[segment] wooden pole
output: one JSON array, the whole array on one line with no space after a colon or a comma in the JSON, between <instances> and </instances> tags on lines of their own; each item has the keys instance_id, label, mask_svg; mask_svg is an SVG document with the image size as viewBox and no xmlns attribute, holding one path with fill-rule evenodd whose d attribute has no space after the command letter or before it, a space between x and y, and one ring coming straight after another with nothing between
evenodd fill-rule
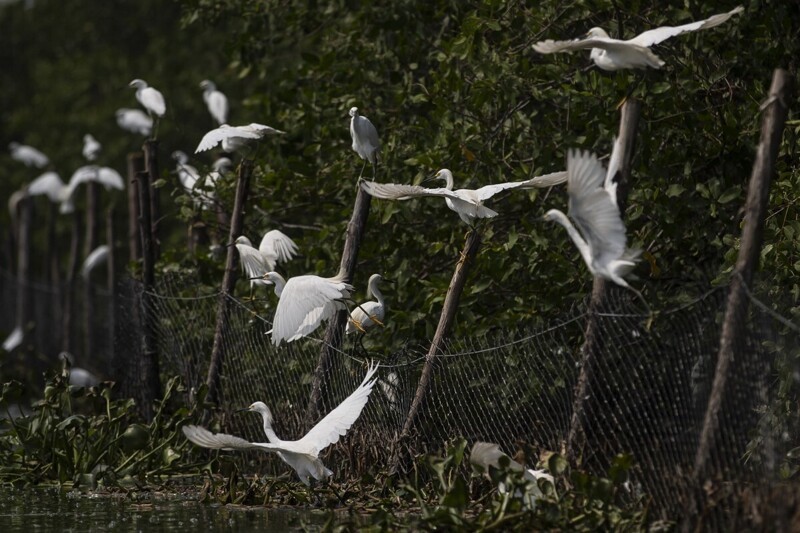
<instances>
[{"instance_id":1,"label":"wooden pole","mask_svg":"<svg viewBox=\"0 0 800 533\"><path fill-rule=\"evenodd\" d=\"M219 379L224 358L223 336L227 328L230 305L229 295L233 292L238 273L238 254L234 246L229 245L242 233L244 214L244 207L246 203L249 190L249 184L253 169L253 161L245 159L240 163L230 228L225 269L219 299L213 344L207 378L208 400L212 402L218 402L219 396Z\"/></svg>"},{"instance_id":2,"label":"wooden pole","mask_svg":"<svg viewBox=\"0 0 800 533\"><path fill-rule=\"evenodd\" d=\"M109 249L109 253L107 263L107 289L109 294L108 298L107 319L106 319L108 339L107 367L110 371L114 361L114 339L115 325L116 303L116 286L115 271L116 265L114 255L115 247L113 221L114 216L113 208L109 208L106 212L106 238Z\"/></svg>"},{"instance_id":3,"label":"wooden pole","mask_svg":"<svg viewBox=\"0 0 800 533\"><path fill-rule=\"evenodd\" d=\"M128 178L127 182L128 202L128 239L129 261L135 262L141 259L141 241L139 233L139 202L137 181L137 174L144 170L144 155L140 152L129 153L127 157L127 172Z\"/></svg>"},{"instance_id":4,"label":"wooden pole","mask_svg":"<svg viewBox=\"0 0 800 533\"><path fill-rule=\"evenodd\" d=\"M595 277L593 284L585 333L585 340L581 350L581 368L576 386L569 432L567 442L567 458L574 465L579 458L587 438L584 424L594 403L592 388L597 361L603 350L603 340L597 315L606 300L608 281ZM631 164L634 152L637 126L641 112L641 103L629 97L622 108L619 131L619 140L622 150L618 180L617 201L621 215L624 215L629 187Z\"/></svg>"},{"instance_id":5,"label":"wooden pole","mask_svg":"<svg viewBox=\"0 0 800 533\"><path fill-rule=\"evenodd\" d=\"M63 288L61 284L60 267L59 261L60 257L60 250L57 227L57 220L59 216L59 204L48 200L48 223L46 240L47 270L45 279L48 279L53 290L51 302L52 309L56 310L61 309L63 298ZM63 323L55 324L47 333L49 341L45 343L51 350L56 351L61 347L63 333L62 329ZM54 323L58 321L59 312L54 312Z\"/></svg>"},{"instance_id":6,"label":"wooden pole","mask_svg":"<svg viewBox=\"0 0 800 533\"><path fill-rule=\"evenodd\" d=\"M748 188L740 249L731 279L725 314L723 321L715 374L694 463L694 475L697 482L708 475L708 459L718 433L720 409L725 396L730 365L735 357L748 357L740 348L745 333L748 302L745 290L751 283L754 271L757 267L761 248L765 215L767 211L771 178L775 172L775 165L788 112L791 78L785 70L778 69L774 72L768 99L764 106L765 111L762 121L760 141Z\"/></svg>"},{"instance_id":7,"label":"wooden pole","mask_svg":"<svg viewBox=\"0 0 800 533\"><path fill-rule=\"evenodd\" d=\"M75 210L72 214L70 252L66 276L66 283L63 302L62 319L63 319L62 344L62 351L74 352L72 331L73 303L75 288L75 278L78 269L80 242L80 226L81 224L79 211Z\"/></svg>"},{"instance_id":8,"label":"wooden pole","mask_svg":"<svg viewBox=\"0 0 800 533\"><path fill-rule=\"evenodd\" d=\"M159 190L153 186L159 178L158 157L158 141L154 140L146 140L143 149L145 156L145 164L146 170L149 175L149 183L150 185L149 194L151 223L151 243L153 248L154 260L157 260L160 254L160 242L158 238L158 225L160 220L159 195ZM144 198L140 191L140 198Z\"/></svg>"},{"instance_id":9,"label":"wooden pole","mask_svg":"<svg viewBox=\"0 0 800 533\"><path fill-rule=\"evenodd\" d=\"M348 314L346 310L340 310L328 323L318 361L313 377L311 394L309 400L306 413L305 425L308 430L313 426L319 417L319 411L334 355L341 345ZM339 269L339 273L343 275L345 281L351 284L354 277L360 245L365 232L371 204L371 196L359 186L351 218L347 227L345 241Z\"/></svg>"},{"instance_id":10,"label":"wooden pole","mask_svg":"<svg viewBox=\"0 0 800 533\"><path fill-rule=\"evenodd\" d=\"M150 294L154 291L155 277L155 244L153 240L150 193L151 187L149 180L150 174L146 172L140 172L137 178L140 202L140 232L142 243L142 287L140 313L143 328L141 344L141 357L139 367L138 382L142 387L138 396L141 400L139 407L141 413L147 421L151 420L153 415L153 401L160 396L160 383L155 320L150 302ZM147 140L145 147L151 142Z\"/></svg>"},{"instance_id":11,"label":"wooden pole","mask_svg":"<svg viewBox=\"0 0 800 533\"><path fill-rule=\"evenodd\" d=\"M481 241L480 234L473 228L466 239L464 248L457 264L446 295L439 322L426 358L416 392L401 432L401 439L408 436L414 424L419 410L427 393L434 364L443 342L448 335L455 318L462 292L472 263L477 254Z\"/></svg>"},{"instance_id":12,"label":"wooden pole","mask_svg":"<svg viewBox=\"0 0 800 533\"><path fill-rule=\"evenodd\" d=\"M85 236L83 257L84 261L96 247L98 242L98 219L100 188L98 182L90 181L86 184L87 199ZM95 346L94 315L94 293L90 275L83 280L83 297L84 351L84 357L95 358Z\"/></svg>"},{"instance_id":13,"label":"wooden pole","mask_svg":"<svg viewBox=\"0 0 800 533\"><path fill-rule=\"evenodd\" d=\"M32 213L31 197L26 194L16 203L18 230L17 277L17 316L16 327L21 329L23 336L20 346L25 347L28 339L28 326L31 319L31 287L30 280Z\"/></svg>"}]
</instances>

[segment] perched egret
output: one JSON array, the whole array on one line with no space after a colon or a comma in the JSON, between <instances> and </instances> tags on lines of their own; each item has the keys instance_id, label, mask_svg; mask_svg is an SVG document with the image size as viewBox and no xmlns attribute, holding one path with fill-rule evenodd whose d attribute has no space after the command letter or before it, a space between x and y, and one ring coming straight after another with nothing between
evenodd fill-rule
<instances>
[{"instance_id":1,"label":"perched egret","mask_svg":"<svg viewBox=\"0 0 800 533\"><path fill-rule=\"evenodd\" d=\"M367 292L367 296L373 295L376 300L363 303L355 307L350 314L346 329L347 334L353 333L357 331L364 333L376 324L383 326L382 322L385 315L386 308L384 298L377 285L382 281L391 281L385 279L379 274L374 274L369 277Z\"/></svg>"},{"instance_id":2,"label":"perched egret","mask_svg":"<svg viewBox=\"0 0 800 533\"><path fill-rule=\"evenodd\" d=\"M611 158L612 162L607 173L594 154L572 150L568 153L567 162L569 207L569 215L575 221L576 229L564 213L556 209L549 210L544 216L544 220L557 222L566 229L592 274L597 277L608 279L641 295L622 278L634 267L641 250L631 250L626 247L626 231L616 202L616 184L613 180L618 165L619 149L617 141Z\"/></svg>"},{"instance_id":3,"label":"perched egret","mask_svg":"<svg viewBox=\"0 0 800 533\"><path fill-rule=\"evenodd\" d=\"M260 278L275 285L274 291L279 300L273 321L272 336L272 343L277 346L284 340L288 343L306 336L316 330L322 322L333 317L338 310L346 308L342 300L350 298L353 287L344 281L344 276L341 272L332 278L324 278L313 275L292 276L287 282L278 272L269 272Z\"/></svg>"},{"instance_id":4,"label":"perched egret","mask_svg":"<svg viewBox=\"0 0 800 533\"><path fill-rule=\"evenodd\" d=\"M66 187L59 175L55 172L50 171L44 173L32 181L27 187L27 194L31 196L46 194L52 203L60 203L63 199L64 191Z\"/></svg>"},{"instance_id":5,"label":"perched egret","mask_svg":"<svg viewBox=\"0 0 800 533\"><path fill-rule=\"evenodd\" d=\"M107 190L111 188L121 190L125 190L125 182L119 173L115 170L109 167L100 167L96 165L86 165L76 170L71 177L69 182L60 193L61 199L61 204L60 211L62 214L74 212L73 196L75 191L80 184L92 181L102 184Z\"/></svg>"},{"instance_id":6,"label":"perched egret","mask_svg":"<svg viewBox=\"0 0 800 533\"><path fill-rule=\"evenodd\" d=\"M653 67L657 69L665 64L649 47L679 34L716 27L725 22L734 15L743 12L743 7L739 6L729 12L715 15L703 20L677 26L665 26L646 31L629 40L621 40L610 38L604 30L598 27L591 28L584 38L566 41L545 40L532 45L535 51L544 54L585 49L591 49L590 57L595 64L602 69L609 71L624 69Z\"/></svg>"},{"instance_id":7,"label":"perched egret","mask_svg":"<svg viewBox=\"0 0 800 533\"><path fill-rule=\"evenodd\" d=\"M233 167L232 161L226 157L219 157L212 165L212 170L206 177L205 183L207 187L216 185L217 183L223 176L231 171Z\"/></svg>"},{"instance_id":8,"label":"perched egret","mask_svg":"<svg viewBox=\"0 0 800 533\"><path fill-rule=\"evenodd\" d=\"M65 351L59 354L59 358L67 371L69 372L69 385L76 387L92 387L97 385L101 382L98 378L86 369L74 366L75 363L74 358L71 353Z\"/></svg>"},{"instance_id":9,"label":"perched egret","mask_svg":"<svg viewBox=\"0 0 800 533\"><path fill-rule=\"evenodd\" d=\"M81 268L81 276L84 280L88 280L93 270L100 265L108 261L110 253L110 247L107 245L100 245L93 250L86 258Z\"/></svg>"},{"instance_id":10,"label":"perched egret","mask_svg":"<svg viewBox=\"0 0 800 533\"><path fill-rule=\"evenodd\" d=\"M39 150L31 146L25 145L15 142L8 143L12 159L20 162L28 166L34 166L38 168L43 168L49 164L49 158Z\"/></svg>"},{"instance_id":11,"label":"perched egret","mask_svg":"<svg viewBox=\"0 0 800 533\"><path fill-rule=\"evenodd\" d=\"M214 129L205 134L196 148L195 153L197 153L211 149L221 142L222 148L225 152L234 152L244 147L250 142L260 139L268 135L284 134L285 132L278 130L268 126L256 123L252 123L245 126L231 126L223 123L219 128Z\"/></svg>"},{"instance_id":12,"label":"perched egret","mask_svg":"<svg viewBox=\"0 0 800 533\"><path fill-rule=\"evenodd\" d=\"M482 187L476 190L466 189L453 190L453 176L450 170L442 169L432 178L445 181L445 188L427 188L415 185L370 182L362 181L361 185L364 190L374 197L392 200L405 200L417 197L429 196L445 198L446 204L452 211L456 212L463 221L471 226L477 218L492 218L499 214L483 205L485 201L502 191L512 189L524 189L548 187L562 183L567 180L567 173L562 171L535 177L525 181L493 184Z\"/></svg>"},{"instance_id":13,"label":"perched egret","mask_svg":"<svg viewBox=\"0 0 800 533\"><path fill-rule=\"evenodd\" d=\"M89 161L95 161L99 154L102 148L100 143L90 134L85 134L83 137L83 148L82 153L85 159Z\"/></svg>"},{"instance_id":14,"label":"perched egret","mask_svg":"<svg viewBox=\"0 0 800 533\"><path fill-rule=\"evenodd\" d=\"M136 89L136 98L149 114L160 118L166 113L166 104L162 93L156 89L148 86L146 81L139 79L135 79L130 82L129 86Z\"/></svg>"},{"instance_id":15,"label":"perched egret","mask_svg":"<svg viewBox=\"0 0 800 533\"><path fill-rule=\"evenodd\" d=\"M147 136L151 135L153 124L153 119L139 109L120 108L116 112L116 117L118 125L123 129L132 133Z\"/></svg>"},{"instance_id":16,"label":"perched egret","mask_svg":"<svg viewBox=\"0 0 800 533\"><path fill-rule=\"evenodd\" d=\"M553 476L542 470L525 469L523 465L513 459L503 452L497 444L485 442L475 442L470 454L470 462L482 469L487 477L489 477L489 467L500 468L500 458L507 458L509 471L522 472L523 477L528 483L527 489L524 493L517 491L514 496L522 497L526 508L534 509L536 500L544 495L538 485L538 479L546 479L550 484L555 485ZM498 485L498 491L503 494L509 491L502 480Z\"/></svg>"},{"instance_id":17,"label":"perched egret","mask_svg":"<svg viewBox=\"0 0 800 533\"><path fill-rule=\"evenodd\" d=\"M353 107L348 111L351 117L350 128L350 132L352 140L352 148L364 162L359 177L361 177L368 161L373 167L373 181L375 177L378 160L378 153L380 149L380 142L376 128L367 117L360 115L357 107Z\"/></svg>"},{"instance_id":18,"label":"perched egret","mask_svg":"<svg viewBox=\"0 0 800 533\"><path fill-rule=\"evenodd\" d=\"M277 262L283 263L291 260L298 253L298 247L292 239L279 230L272 230L265 233L257 250L246 236L239 236L234 243L239 254L243 271L251 279L251 288L255 285L267 285L272 284L261 279L266 273L274 270Z\"/></svg>"},{"instance_id":19,"label":"perched egret","mask_svg":"<svg viewBox=\"0 0 800 533\"><path fill-rule=\"evenodd\" d=\"M275 433L272 427L273 417L268 407L262 402L254 402L246 410L258 413L262 416L264 431L269 442L264 443L250 442L236 436L225 434L215 434L202 427L191 425L183 426L183 432L190 441L199 446L214 449L240 450L257 449L274 452L296 472L302 482L308 486L312 477L316 480L323 481L333 475L332 471L325 467L319 458L319 454L330 445L336 443L350 428L360 415L367 402L376 380L373 377L379 365L371 365L359 387L318 423L303 437L296 441L282 441Z\"/></svg>"},{"instance_id":20,"label":"perched egret","mask_svg":"<svg viewBox=\"0 0 800 533\"><path fill-rule=\"evenodd\" d=\"M216 122L220 125L227 123L228 107L228 99L222 92L217 89L214 83L208 80L203 80L199 85L203 90L203 98L207 106L210 113Z\"/></svg>"},{"instance_id":21,"label":"perched egret","mask_svg":"<svg viewBox=\"0 0 800 533\"><path fill-rule=\"evenodd\" d=\"M176 161L176 167L175 171L179 178L180 183L186 191L191 194L195 185L200 180L200 175L197 169L188 163L189 159L186 153L180 150L172 151L171 158Z\"/></svg>"}]
</instances>

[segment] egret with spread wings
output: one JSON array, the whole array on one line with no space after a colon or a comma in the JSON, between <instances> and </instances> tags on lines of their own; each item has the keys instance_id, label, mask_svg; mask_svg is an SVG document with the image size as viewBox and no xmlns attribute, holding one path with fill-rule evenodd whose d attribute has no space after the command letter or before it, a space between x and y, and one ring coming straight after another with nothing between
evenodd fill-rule
<instances>
[{"instance_id":1,"label":"egret with spread wings","mask_svg":"<svg viewBox=\"0 0 800 533\"><path fill-rule=\"evenodd\" d=\"M195 153L197 153L208 150L214 147L218 144L222 143L222 149L226 152L234 152L244 147L249 143L257 141L268 135L284 134L284 132L268 126L256 123L252 123L244 126L231 126L227 124L223 124L217 128L212 130L205 134L196 148Z\"/></svg>"},{"instance_id":2,"label":"egret with spread wings","mask_svg":"<svg viewBox=\"0 0 800 533\"><path fill-rule=\"evenodd\" d=\"M264 234L257 250L251 242L246 236L240 236L235 240L235 245L239 254L243 270L251 281L251 288L255 285L268 285L272 283L257 278L262 278L266 273L274 270L278 261L282 263L292 260L298 251L298 247L292 239L279 230L271 230Z\"/></svg>"}]
</instances>

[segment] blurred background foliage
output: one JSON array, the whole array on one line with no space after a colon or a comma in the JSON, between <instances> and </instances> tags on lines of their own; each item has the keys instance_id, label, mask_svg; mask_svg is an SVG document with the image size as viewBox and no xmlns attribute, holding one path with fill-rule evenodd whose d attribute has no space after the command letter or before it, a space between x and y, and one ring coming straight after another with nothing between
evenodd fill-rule
<instances>
[{"instance_id":1,"label":"blurred background foliage","mask_svg":"<svg viewBox=\"0 0 800 533\"><path fill-rule=\"evenodd\" d=\"M760 113L775 67L787 68L795 77L800 48L800 3L777 0L744 1L745 12L719 28L676 37L654 48L667 64L659 71L607 73L592 66L587 53L538 55L529 46L538 40L576 37L595 25L626 39L657 25L685 23L735 8L737 1L637 1L591 0L523 2L441 0L377 2L346 0L187 0L179 3L150 0L38 0L31 9L17 3L0 9L0 52L5 72L0 101L0 145L19 140L45 151L64 180L81 164L82 134L92 132L105 147L101 161L125 172L125 156L143 141L117 128L113 112L120 107L138 107L128 81L141 77L164 93L169 109L159 131L163 192L162 269L192 274L195 292L214 291L221 281L223 262L202 250L188 254L185 221L203 219L212 227L218 223L212 213L196 211L180 189L168 154L177 149L191 153L204 132L213 127L197 83L208 77L231 99L231 124L265 123L288 133L262 143L245 220L246 233L253 241L268 229L279 228L298 241L302 257L284 266L287 274L333 275L337 269L362 163L350 149L348 108L355 106L376 125L383 144L377 180L416 184L442 167L453 170L457 187L471 188L563 169L568 148L583 148L607 156L618 127L620 101L630 92L643 103L626 216L630 244L647 250L632 284L642 289L654 309L699 295L713 283L725 283L737 253L744 199L759 135ZM509 333L562 316L590 293L591 277L563 229L538 221L547 208L567 209L565 189L509 193L490 202L500 216L479 226L485 238L457 317L455 336L483 335L498 327ZM374 199L355 283L361 298L370 274L377 271L399 282L385 290L390 311L386 329L371 334L371 347L385 350L431 337L467 228L441 201L422 199L395 203ZM758 289L781 313L798 318L800 294L798 124L794 99L771 192ZM12 161L6 152L0 156L0 192L6 197L39 174ZM118 235L124 235L125 203L120 194L102 193L117 204ZM233 177L220 185L220 198L230 210ZM200 153L190 163L208 169L212 157ZM237 290L245 296L248 284L240 280Z\"/></svg>"}]
</instances>

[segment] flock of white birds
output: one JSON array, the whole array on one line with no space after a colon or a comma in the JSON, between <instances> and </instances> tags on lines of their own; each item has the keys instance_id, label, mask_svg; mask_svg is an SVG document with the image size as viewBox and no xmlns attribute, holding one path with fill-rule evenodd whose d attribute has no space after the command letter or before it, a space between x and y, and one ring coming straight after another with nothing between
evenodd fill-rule
<instances>
[{"instance_id":1,"label":"flock of white birds","mask_svg":"<svg viewBox=\"0 0 800 533\"><path fill-rule=\"evenodd\" d=\"M484 203L502 191L549 187L567 182L568 214L552 208L542 218L563 225L592 274L633 290L624 278L634 266L640 252L627 247L626 231L617 203L615 179L620 167L620 142L615 142L607 170L593 153L569 150L565 171L557 171L525 181L490 184L477 189L455 189L452 171L442 168L431 178L443 181L445 187L429 188L418 185L375 182L381 145L376 126L355 107L349 109L352 148L364 162L358 180L363 191L380 199L401 200L423 197L440 197L471 228L479 219L496 217L498 213ZM341 272L331 278L307 274L286 279L275 270L277 264L289 261L299 252L296 243L282 232L273 229L264 234L257 249L245 235L233 242L252 287L271 284L278 299L271 332L273 345L305 338L349 303L354 289ZM325 480L333 474L318 458L321 451L344 435L361 414L375 382L376 366L371 365L358 388L298 441L283 441L273 432L271 410L262 402L253 403L247 410L261 414L267 442L252 442L230 435L212 433L199 426L187 426L182 429L189 440L200 446L215 449L257 449L276 452L307 485L312 479ZM585 37L569 41L546 40L533 45L534 51L544 54L590 48L590 58L599 68L612 71L635 68L660 68L665 64L649 47L679 34L716 27L744 10L739 8L685 25L655 28L628 40L611 39L601 28L592 28ZM265 137L285 133L257 122L242 126L228 126L228 100L211 81L205 80L199 84L210 113L219 126L204 135L194 152L203 152L219 145L228 154L240 151ZM115 170L91 164L77 169L66 186L55 172L47 172L31 182L24 192L29 195L44 194L62 206L62 212L71 212L74 192L78 184L93 181L110 188L122 189L125 183ZM130 83L143 110L122 108L115 113L119 126L132 133L155 136L159 122L167 110L164 95L139 78ZM187 154L177 151L172 153L180 183L203 206L212 205L214 184L233 166L229 157L219 157L212 172L203 176L189 162ZM369 278L368 295L376 299L353 306L346 333L364 332L375 325L383 325L386 310L384 298L378 286L385 279L378 273ZM11 157L29 166L44 168L49 164L48 158L34 147L10 143ZM495 445L480 442L474 452L476 464L496 466L502 452ZM96 160L102 146L88 133L84 138L83 156L90 162ZM84 276L109 252L107 248L91 253ZM374 168L371 182L361 179L368 162ZM537 471L524 471L532 480L547 476ZM198 183L204 184L199 194L196 188Z\"/></svg>"}]
</instances>

